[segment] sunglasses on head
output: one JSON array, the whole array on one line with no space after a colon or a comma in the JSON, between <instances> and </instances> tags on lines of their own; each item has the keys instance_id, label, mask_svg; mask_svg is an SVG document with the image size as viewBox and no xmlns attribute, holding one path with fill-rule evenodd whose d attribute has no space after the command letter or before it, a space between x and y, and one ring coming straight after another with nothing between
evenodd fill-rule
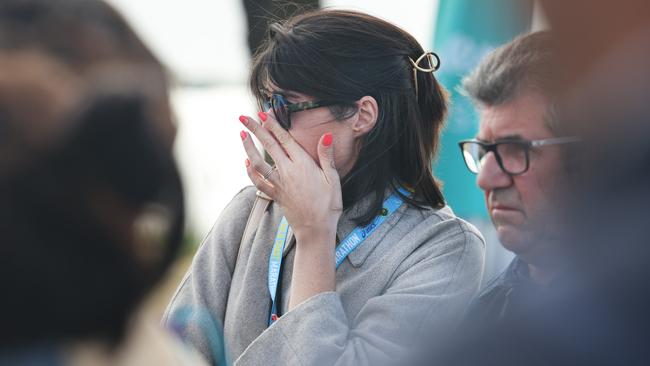
<instances>
[{"instance_id":1,"label":"sunglasses on head","mask_svg":"<svg viewBox=\"0 0 650 366\"><path fill-rule=\"evenodd\" d=\"M322 100L293 103L288 102L284 95L277 93L273 93L267 98L269 99L262 104L265 111L272 110L276 119L285 130L289 130L291 127L291 113L327 106L338 104L339 102Z\"/></svg>"}]
</instances>

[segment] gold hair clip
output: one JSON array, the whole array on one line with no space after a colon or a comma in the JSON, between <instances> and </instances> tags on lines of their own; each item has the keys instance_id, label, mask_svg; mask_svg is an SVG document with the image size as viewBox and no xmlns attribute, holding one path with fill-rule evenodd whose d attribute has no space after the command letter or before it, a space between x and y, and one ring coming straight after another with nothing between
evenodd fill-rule
<instances>
[{"instance_id":1,"label":"gold hair clip","mask_svg":"<svg viewBox=\"0 0 650 366\"><path fill-rule=\"evenodd\" d=\"M416 98L418 97L418 92L417 71L426 72L433 72L438 70L440 66L440 60L437 54L430 51L426 51L415 61L409 57L409 61L410 61L413 67L413 77L414 81ZM419 65L426 57L429 62L430 67L426 68L419 66ZM434 57L436 61L434 67Z\"/></svg>"}]
</instances>

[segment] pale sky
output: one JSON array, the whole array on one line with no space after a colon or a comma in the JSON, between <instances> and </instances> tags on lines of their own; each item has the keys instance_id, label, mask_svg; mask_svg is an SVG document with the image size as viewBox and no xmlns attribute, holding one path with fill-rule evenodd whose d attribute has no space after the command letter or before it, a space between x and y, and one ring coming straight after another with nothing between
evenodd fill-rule
<instances>
[{"instance_id":1,"label":"pale sky","mask_svg":"<svg viewBox=\"0 0 650 366\"><path fill-rule=\"evenodd\" d=\"M198 82L240 83L245 81L248 62L248 52L246 46L245 21L243 7L239 0L108 0L122 12L159 57L184 81ZM325 0L322 4L327 7L340 7L364 11L391 21L414 35L422 44L424 48L430 47L433 37L433 28L438 0L403 0L399 1L363 0Z\"/></svg>"}]
</instances>

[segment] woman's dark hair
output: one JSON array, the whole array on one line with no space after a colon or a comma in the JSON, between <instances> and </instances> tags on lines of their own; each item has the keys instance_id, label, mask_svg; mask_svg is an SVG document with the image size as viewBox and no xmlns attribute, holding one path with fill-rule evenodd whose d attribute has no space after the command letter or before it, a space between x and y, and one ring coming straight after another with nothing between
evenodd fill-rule
<instances>
[{"instance_id":1,"label":"woman's dark hair","mask_svg":"<svg viewBox=\"0 0 650 366\"><path fill-rule=\"evenodd\" d=\"M415 192L407 202L419 207L424 206L438 208L444 205L444 199L439 186L432 173L432 163L437 151L439 136L445 116L447 103L446 92L430 72L417 72L418 96L413 77L413 67L409 59L416 60L425 52L413 37L398 27L378 18L358 12L335 10L320 10L293 17L285 25L275 24L271 26L268 41L254 57L250 82L251 90L260 102L266 97L261 91L267 90L270 82L282 89L298 92L319 99L340 101L330 108L335 117L341 121L357 112L355 102L364 96L372 96L378 102L379 114L375 127L364 137L356 164L342 180L344 208L349 208L362 198L371 195L373 200L368 210L357 217L358 223L367 223L380 213L386 191L401 185ZM429 67L427 60L419 66Z\"/></svg>"},{"instance_id":2,"label":"woman's dark hair","mask_svg":"<svg viewBox=\"0 0 650 366\"><path fill-rule=\"evenodd\" d=\"M121 340L129 318L143 298L162 277L175 257L182 239L184 204L180 178L171 151L169 130L173 130L163 68L116 13L101 0L3 0L0 4L0 228L0 293L4 294L0 307L0 350L45 343L85 340L103 340L115 345ZM93 26L87 18L75 19L85 13L98 23ZM58 43L68 36L68 44ZM85 29L90 33L77 34Z\"/></svg>"}]
</instances>

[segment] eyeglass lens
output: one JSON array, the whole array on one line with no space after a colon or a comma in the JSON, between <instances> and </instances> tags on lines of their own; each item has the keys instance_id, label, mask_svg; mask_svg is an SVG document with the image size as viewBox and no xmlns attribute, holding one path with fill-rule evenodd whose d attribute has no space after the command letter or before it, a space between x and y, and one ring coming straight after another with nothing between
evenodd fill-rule
<instances>
[{"instance_id":1,"label":"eyeglass lens","mask_svg":"<svg viewBox=\"0 0 650 366\"><path fill-rule=\"evenodd\" d=\"M513 143L501 142L496 145L496 154L497 161L502 169L509 174L520 174L526 171L528 163L527 150L525 145L518 143ZM469 170L474 173L480 172L487 156L488 151L483 145L476 143L465 143L463 146L463 156Z\"/></svg>"},{"instance_id":2,"label":"eyeglass lens","mask_svg":"<svg viewBox=\"0 0 650 366\"><path fill-rule=\"evenodd\" d=\"M289 112L287 106L287 102L283 95L277 94L273 94L271 97L271 105L274 113L277 120L283 128L287 130L291 127L290 125Z\"/></svg>"},{"instance_id":3,"label":"eyeglass lens","mask_svg":"<svg viewBox=\"0 0 650 366\"><path fill-rule=\"evenodd\" d=\"M496 148L498 154L501 159L502 166L506 173L513 174L519 174L524 172L527 167L527 151L525 145L514 143L499 143Z\"/></svg>"},{"instance_id":4,"label":"eyeglass lens","mask_svg":"<svg viewBox=\"0 0 650 366\"><path fill-rule=\"evenodd\" d=\"M474 173L478 173L480 171L481 159L485 155L485 151L481 145L474 143L464 143L462 151L465 162L469 170Z\"/></svg>"}]
</instances>

